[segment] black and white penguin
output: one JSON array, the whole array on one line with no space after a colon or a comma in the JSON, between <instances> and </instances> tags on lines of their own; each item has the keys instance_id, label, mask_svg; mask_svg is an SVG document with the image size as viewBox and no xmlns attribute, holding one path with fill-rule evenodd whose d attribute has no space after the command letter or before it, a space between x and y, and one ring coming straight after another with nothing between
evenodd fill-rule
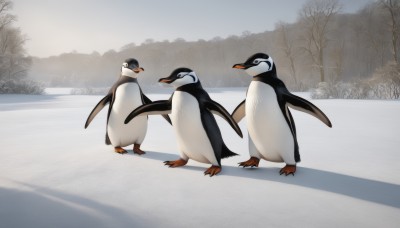
<instances>
[{"instance_id":1,"label":"black and white penguin","mask_svg":"<svg viewBox=\"0 0 400 228\"><path fill-rule=\"evenodd\" d=\"M138 74L144 70L139 64L137 60L133 58L129 58L124 61L122 65L120 78L112 87L107 94L94 108L88 117L85 126L87 128L96 115L109 103L110 103L108 111L106 135L106 145L114 145L115 152L122 154L127 152L123 147L133 144L133 153L141 155L146 153L140 149L140 146L144 140L147 130L147 116L141 116L136 118L127 125L124 124L124 120L131 110L136 108L144 104L151 103L151 101L148 97L144 95L138 83L137 78ZM170 121L167 115L163 117Z\"/></svg>"},{"instance_id":2,"label":"black and white penguin","mask_svg":"<svg viewBox=\"0 0 400 228\"><path fill-rule=\"evenodd\" d=\"M156 101L142 106L136 109L129 114L124 123L129 123L134 118L141 115L162 114L171 114L172 125L176 134L181 156L179 160L163 162L170 167L176 167L183 166L191 159L203 163L213 164L203 174L213 176L221 172L221 159L232 156L237 154L228 149L222 138L220 130L212 113L219 115L227 121L240 137L243 137L240 128L223 106L212 100L208 94L203 88L195 72L187 68L178 68L171 73L169 77L159 79L159 82L173 85L176 89L169 100Z\"/></svg>"},{"instance_id":3,"label":"black and white penguin","mask_svg":"<svg viewBox=\"0 0 400 228\"><path fill-rule=\"evenodd\" d=\"M285 162L286 166L280 170L280 174L293 175L296 171L296 163L300 161L299 147L297 141L295 123L288 107L307 113L317 118L330 127L332 127L331 122L325 114L313 104L306 100L290 93L283 82L277 78L276 66L271 57L263 53L257 53L248 58L245 63L235 64L233 68L245 70L252 78L247 92L246 99L237 106L232 115L236 122L239 122L245 115L249 134L249 151L251 158L247 161L239 163L239 166L248 167L257 167L261 158L273 162Z\"/></svg>"}]
</instances>

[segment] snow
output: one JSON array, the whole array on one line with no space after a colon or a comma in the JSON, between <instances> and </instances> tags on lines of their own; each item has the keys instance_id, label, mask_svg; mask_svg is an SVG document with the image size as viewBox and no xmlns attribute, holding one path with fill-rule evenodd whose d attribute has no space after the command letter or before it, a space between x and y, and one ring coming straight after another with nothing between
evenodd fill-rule
<instances>
[{"instance_id":1,"label":"snow","mask_svg":"<svg viewBox=\"0 0 400 228\"><path fill-rule=\"evenodd\" d=\"M45 94L52 95L69 95L71 92L72 88L66 87L53 87L51 88L46 88L45 90Z\"/></svg>"},{"instance_id":2,"label":"snow","mask_svg":"<svg viewBox=\"0 0 400 228\"><path fill-rule=\"evenodd\" d=\"M112 147L104 145L106 110L101 111L86 131L83 126L89 113L102 96L72 96L60 89L46 95L0 95L0 146L0 227L398 227L400 223L400 141L398 135L400 124L400 101L336 100L311 100L332 120L333 128L329 128L313 117L296 111L292 112L296 122L302 162L298 164L298 169L295 176L279 176L279 170L284 164L261 161L258 169L245 169L237 167L237 163L248 159L247 136L241 139L221 117L216 117L228 147L241 155L222 160L223 168L219 175L211 178L202 174L209 165L191 161L184 167L174 169L163 166L162 161L179 158L173 129L159 116L150 116L147 136L142 147L148 153L142 156L134 155L129 147L129 154L121 155L114 153ZM230 89L211 89L210 96L225 106L231 112L245 97L245 88ZM170 98L168 93L152 93L147 95L153 100ZM239 124L245 134L246 124L244 120ZM309 98L308 94L301 92L300 96Z\"/></svg>"}]
</instances>

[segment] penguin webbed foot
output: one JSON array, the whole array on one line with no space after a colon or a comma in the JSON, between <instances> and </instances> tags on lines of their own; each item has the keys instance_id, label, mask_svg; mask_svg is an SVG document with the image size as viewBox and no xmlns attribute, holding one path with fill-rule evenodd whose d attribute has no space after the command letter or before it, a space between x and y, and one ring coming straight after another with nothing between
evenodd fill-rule
<instances>
[{"instance_id":1,"label":"penguin webbed foot","mask_svg":"<svg viewBox=\"0 0 400 228\"><path fill-rule=\"evenodd\" d=\"M136 148L137 149L133 149L133 152L134 154L143 155L147 153L145 152L140 149Z\"/></svg>"},{"instance_id":2,"label":"penguin webbed foot","mask_svg":"<svg viewBox=\"0 0 400 228\"><path fill-rule=\"evenodd\" d=\"M123 154L128 153L126 150L121 147L116 147L114 148L116 153Z\"/></svg>"},{"instance_id":3,"label":"penguin webbed foot","mask_svg":"<svg viewBox=\"0 0 400 228\"><path fill-rule=\"evenodd\" d=\"M140 149L140 145L138 144L134 144L133 151L134 154L142 155L146 153Z\"/></svg>"},{"instance_id":4,"label":"penguin webbed foot","mask_svg":"<svg viewBox=\"0 0 400 228\"><path fill-rule=\"evenodd\" d=\"M294 176L294 175L296 171L296 165L287 165L280 170L280 175L285 174L285 176L287 176L291 174Z\"/></svg>"},{"instance_id":5,"label":"penguin webbed foot","mask_svg":"<svg viewBox=\"0 0 400 228\"><path fill-rule=\"evenodd\" d=\"M216 175L221 172L222 168L219 166L215 166L213 165L204 172L204 175L210 175L211 178L213 176Z\"/></svg>"},{"instance_id":6,"label":"penguin webbed foot","mask_svg":"<svg viewBox=\"0 0 400 228\"><path fill-rule=\"evenodd\" d=\"M252 168L254 167L258 167L260 159L255 157L251 157L250 159L244 162L237 163L239 164L239 168L241 165L243 168L248 167Z\"/></svg>"},{"instance_id":7,"label":"penguin webbed foot","mask_svg":"<svg viewBox=\"0 0 400 228\"><path fill-rule=\"evenodd\" d=\"M164 164L170 167L171 168L179 167L182 166L186 165L188 161L183 159L177 159L179 160L171 161L164 161Z\"/></svg>"}]
</instances>

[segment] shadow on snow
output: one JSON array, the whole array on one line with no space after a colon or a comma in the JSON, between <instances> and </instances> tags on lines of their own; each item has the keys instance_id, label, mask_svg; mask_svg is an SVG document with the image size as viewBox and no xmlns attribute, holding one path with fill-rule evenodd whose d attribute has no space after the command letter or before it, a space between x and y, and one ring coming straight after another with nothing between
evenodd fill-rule
<instances>
[{"instance_id":1,"label":"shadow on snow","mask_svg":"<svg viewBox=\"0 0 400 228\"><path fill-rule=\"evenodd\" d=\"M287 184L300 186L320 190L339 194L367 201L394 207L400 208L400 185L373 180L342 174L304 167L298 167L295 176L283 176L279 175L279 168L267 168L263 167L255 168L243 168L223 165L222 171L218 176L231 176L277 182ZM177 154L153 152L146 152L143 158L162 161L179 159ZM185 166L183 167L178 167L184 170L192 170L201 172L205 171L205 167Z\"/></svg>"},{"instance_id":2,"label":"shadow on snow","mask_svg":"<svg viewBox=\"0 0 400 228\"><path fill-rule=\"evenodd\" d=\"M120 209L78 196L70 194L19 182L14 182L31 189L30 191L23 191L5 188L0 188L0 202L2 202L3 207L0 208L0 218L2 226L7 227L99 227L132 227L132 225L141 227L150 225L149 221L129 215Z\"/></svg>"}]
</instances>

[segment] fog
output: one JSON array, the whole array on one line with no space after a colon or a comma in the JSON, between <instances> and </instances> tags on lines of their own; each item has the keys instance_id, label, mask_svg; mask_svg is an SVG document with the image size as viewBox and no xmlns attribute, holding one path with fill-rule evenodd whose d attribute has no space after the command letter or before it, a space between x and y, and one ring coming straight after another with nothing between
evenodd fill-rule
<instances>
[{"instance_id":1,"label":"fog","mask_svg":"<svg viewBox=\"0 0 400 228\"><path fill-rule=\"evenodd\" d=\"M158 78L167 76L173 69L184 65L196 71L205 86L209 87L232 86L246 86L251 79L242 72L231 68L233 64L243 62L251 55L258 52L264 52L271 55L277 65L278 75L291 88L295 90L306 90L315 86L322 81L334 83L340 81L351 82L357 80L371 78L375 71L394 59L392 51L391 40L392 35L388 24L389 20L386 11L377 3L368 4L362 9L354 13L343 13L343 5L337 1L324 1L332 4L335 9L327 19L321 16L318 23L327 23L324 31L317 31L320 27L313 25L312 16L307 14L307 7L313 7L317 1L312 1L298 11L299 17L294 23L277 22L273 30L259 33L243 32L240 36L233 35L226 38L217 37L207 40L187 41L182 38L178 38L172 41L157 41L153 39L148 39L142 44L129 43L116 50L110 50L102 54L95 52L88 54L84 54L73 52L47 58L33 58L33 64L29 75L35 79L48 82L50 86L84 87L89 86L105 87L109 86L118 78L121 64L125 58L133 57L138 59L145 72L140 75L140 82L145 86L156 86ZM321 36L320 43L313 41L313 36ZM324 75L322 79L321 70ZM318 45L322 46L319 50Z\"/></svg>"},{"instance_id":2,"label":"fog","mask_svg":"<svg viewBox=\"0 0 400 228\"><path fill-rule=\"evenodd\" d=\"M145 7L137 15L141 19L135 20L122 20L130 26L122 26L121 33L113 33L113 29L107 30L115 21L112 17L121 6L117 4L106 12L110 23L103 23L102 19L96 20L92 12L101 12L108 4L101 2L87 14L88 20L80 20L82 10L86 9L88 2L77 9L75 18L70 5L66 6L64 11L51 12L48 19L55 19L54 24L61 28L66 23L65 32L69 34L61 39L57 36L58 30L41 34L45 37L40 44L50 48L55 41L65 43L54 48L53 52L72 44L79 51L67 51L47 58L35 57L29 45L36 42L22 32L26 24L19 22L22 26L18 28L17 17L10 12L11 7L6 7L0 13L1 23L5 28L1 31L2 59L0 66L0 85L2 93L12 93L16 91L31 91L32 82L26 82L26 78L42 83L46 87L71 87L78 88L109 87L118 79L122 62L127 58L137 58L145 71L138 77L142 87L157 87L158 78L166 76L177 67L188 67L194 70L206 87L238 87L247 86L251 78L242 71L232 69L233 64L243 62L253 53L264 52L271 56L276 64L279 76L292 91L316 91L316 98L399 98L400 94L399 40L400 8L399 0L382 0L371 2L352 1L352 4L339 0L310 0L290 5L283 10L281 4L271 6L271 2L242 6L238 4L231 6L227 12L226 5L216 4L212 10L203 6L193 10L193 5L185 3L177 12L174 1L158 16L159 8L153 10ZM110 40L88 54L82 51L81 44L94 48L103 39ZM264 15L257 6L262 8L270 5L268 19L264 24ZM12 0L0 0L0 3L12 6ZM204 20L193 19L198 13L203 14ZM47 9L52 3L45 2L42 8ZM15 5L27 4L22 0L17 0ZM146 17L140 17L143 12L152 12ZM149 38L139 41L144 38L135 34L145 34ZM143 29L144 21L152 30ZM154 32L159 26L164 34ZM63 20L53 15L64 15ZM91 32L87 36L79 31ZM44 91L35 87L36 93ZM78 46L75 39L82 39ZM59 7L64 7L65 2L61 2ZM252 29L241 32L237 32L246 28ZM119 16L127 14L121 10ZM99 28L105 36L98 34ZM117 43L126 40L122 46ZM69 23L65 22L65 18L70 18ZM232 20L233 14L239 18ZM196 36L188 36L190 32ZM288 11L291 16L286 18ZM43 24L44 31L48 28Z\"/></svg>"},{"instance_id":3,"label":"fog","mask_svg":"<svg viewBox=\"0 0 400 228\"><path fill-rule=\"evenodd\" d=\"M14 6L12 11L18 18L15 23L29 38L25 45L28 54L32 56L45 57L57 55L75 50L81 53L89 54L93 51L97 51L102 54L110 49L117 49L131 42L139 44L150 38L159 41L167 40L172 41L177 38L181 37L189 41L195 41L199 39L209 40L216 36L225 38L231 35L239 35L246 30L256 33L273 30L275 23L280 20L290 23L294 22L298 16L298 11L307 0L254 0L250 2L243 0L218 0L188 1L172 0L168 1L160 0L119 0L115 1L101 0L59 0L55 1L41 0L13 0ZM372 0L339 0L343 5L343 12L354 12Z\"/></svg>"}]
</instances>

